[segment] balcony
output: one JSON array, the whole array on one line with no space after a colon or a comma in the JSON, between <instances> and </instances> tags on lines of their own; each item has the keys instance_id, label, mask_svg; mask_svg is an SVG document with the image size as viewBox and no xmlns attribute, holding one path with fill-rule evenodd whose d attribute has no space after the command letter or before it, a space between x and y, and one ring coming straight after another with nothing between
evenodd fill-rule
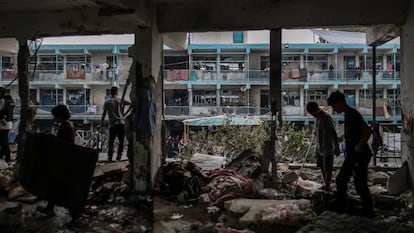
<instances>
[{"instance_id":1,"label":"balcony","mask_svg":"<svg viewBox=\"0 0 414 233\"><path fill-rule=\"evenodd\" d=\"M72 118L76 118L76 116L84 116L86 115L99 117L102 113L100 111L99 107L95 105L67 105L71 114L72 114ZM30 105L30 107L34 107L36 110L36 116L41 118L45 118L52 117L51 112L51 110L57 105ZM14 110L14 115L16 116L20 115L20 111L21 107L20 105L17 105Z\"/></svg>"},{"instance_id":2,"label":"balcony","mask_svg":"<svg viewBox=\"0 0 414 233\"><path fill-rule=\"evenodd\" d=\"M247 82L261 84L269 84L270 70L248 70L244 71L234 70L224 70L218 73L215 71L189 70L164 70L164 79L167 84L179 83L183 81L195 83L200 82L219 82L223 83L230 82L238 82L245 83ZM331 83L342 82L372 82L372 71L369 70L365 71L337 70L311 70L299 71L299 69L282 70L282 82L307 82L318 83L327 82ZM400 81L400 72L388 71L381 70L376 72L376 77L377 81Z\"/></svg>"}]
</instances>

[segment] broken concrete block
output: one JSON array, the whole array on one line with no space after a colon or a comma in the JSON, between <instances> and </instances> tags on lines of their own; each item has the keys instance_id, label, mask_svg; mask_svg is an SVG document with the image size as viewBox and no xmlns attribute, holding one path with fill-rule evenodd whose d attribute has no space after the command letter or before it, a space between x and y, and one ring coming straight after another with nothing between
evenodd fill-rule
<instances>
[{"instance_id":1,"label":"broken concrete block","mask_svg":"<svg viewBox=\"0 0 414 233\"><path fill-rule=\"evenodd\" d=\"M22 209L23 207L20 203L4 202L0 204L0 229L2 229L1 226L7 226L11 227L12 226L18 226L22 224L24 220L23 214L22 213Z\"/></svg>"},{"instance_id":2,"label":"broken concrete block","mask_svg":"<svg viewBox=\"0 0 414 233\"><path fill-rule=\"evenodd\" d=\"M397 199L396 197L388 195L385 195L381 194L383 195L374 196L373 198L376 204L376 206L381 207L387 207L395 208L400 209L398 208L403 208L405 205L403 201Z\"/></svg>"},{"instance_id":3,"label":"broken concrete block","mask_svg":"<svg viewBox=\"0 0 414 233\"><path fill-rule=\"evenodd\" d=\"M13 200L18 198L26 194L27 193L23 187L18 183L11 187L8 193L8 198L9 200Z\"/></svg>"},{"instance_id":4,"label":"broken concrete block","mask_svg":"<svg viewBox=\"0 0 414 233\"><path fill-rule=\"evenodd\" d=\"M257 207L261 208L265 206L276 205L285 204L288 202L284 200L276 200L256 199L232 199L234 200L225 201L224 206L224 208L234 213L244 213L246 212L253 207Z\"/></svg>"},{"instance_id":5,"label":"broken concrete block","mask_svg":"<svg viewBox=\"0 0 414 233\"><path fill-rule=\"evenodd\" d=\"M304 180L300 177L299 177L297 182L297 186L303 189L311 192L312 193L313 193L320 189L323 185L313 181L308 180Z\"/></svg>"},{"instance_id":6,"label":"broken concrete block","mask_svg":"<svg viewBox=\"0 0 414 233\"><path fill-rule=\"evenodd\" d=\"M8 163L3 160L0 159L0 170L3 170L8 168L9 167Z\"/></svg>"},{"instance_id":7,"label":"broken concrete block","mask_svg":"<svg viewBox=\"0 0 414 233\"><path fill-rule=\"evenodd\" d=\"M404 161L402 167L397 170L393 175L389 177L388 186L387 184L388 189L388 193L391 195L398 195L409 189L411 183L409 175L409 170L407 161Z\"/></svg>"},{"instance_id":8,"label":"broken concrete block","mask_svg":"<svg viewBox=\"0 0 414 233\"><path fill-rule=\"evenodd\" d=\"M376 184L378 185L370 186L369 188L371 195L375 196L379 195L383 193L386 193L387 191L382 185Z\"/></svg>"},{"instance_id":9,"label":"broken concrete block","mask_svg":"<svg viewBox=\"0 0 414 233\"><path fill-rule=\"evenodd\" d=\"M269 188L264 188L266 189L261 189L258 194L267 198L268 199L278 200L282 200L285 199L286 195L286 194L280 192L275 189Z\"/></svg>"},{"instance_id":10,"label":"broken concrete block","mask_svg":"<svg viewBox=\"0 0 414 233\"><path fill-rule=\"evenodd\" d=\"M6 191L9 187L9 179L7 177L0 175L0 190Z\"/></svg>"},{"instance_id":11,"label":"broken concrete block","mask_svg":"<svg viewBox=\"0 0 414 233\"><path fill-rule=\"evenodd\" d=\"M296 172L295 171L291 171L291 172L286 173L288 174L283 175L282 179L282 183L285 184L291 184L295 182L298 178L298 176Z\"/></svg>"},{"instance_id":12,"label":"broken concrete block","mask_svg":"<svg viewBox=\"0 0 414 233\"><path fill-rule=\"evenodd\" d=\"M380 171L376 172L374 172L370 174L370 180L375 184L379 184L386 185L388 181L389 177L389 175L387 173Z\"/></svg>"},{"instance_id":13,"label":"broken concrete block","mask_svg":"<svg viewBox=\"0 0 414 233\"><path fill-rule=\"evenodd\" d=\"M191 158L190 161L194 163L202 169L202 170L206 171L225 168L226 162L226 158L223 156L208 155L208 154L195 153Z\"/></svg>"}]
</instances>

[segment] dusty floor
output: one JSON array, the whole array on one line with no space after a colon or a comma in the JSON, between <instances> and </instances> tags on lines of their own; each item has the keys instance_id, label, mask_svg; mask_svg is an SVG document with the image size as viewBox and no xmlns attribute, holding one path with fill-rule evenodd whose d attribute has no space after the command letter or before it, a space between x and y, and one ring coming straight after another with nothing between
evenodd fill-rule
<instances>
[{"instance_id":1,"label":"dusty floor","mask_svg":"<svg viewBox=\"0 0 414 233\"><path fill-rule=\"evenodd\" d=\"M48 233L56 232L63 233L81 232L90 233L133 233L149 232L160 233L249 233L253 232L260 233L277 232L284 233L299 232L303 233L344 232L385 232L396 233L414 232L414 211L412 203L396 201L398 197L383 195L382 189L376 189L379 193L374 197L377 215L375 219L366 219L358 216L358 208L353 208L349 214L337 214L333 212L325 212L311 221L303 222L292 225L287 224L255 222L247 225L240 224L241 215L222 208L214 213L208 213L208 205L200 202L177 203L169 201L160 195L152 197L148 195L131 192L122 182L122 169L127 161L114 163L96 170L91 192L84 213L80 216L79 220L73 224L66 208L55 206L55 216L48 217L36 210L37 206L45 206L46 202L27 196L21 200L8 201L5 193L0 193L0 233L27 233L31 232ZM303 168L299 164L295 166L287 166L285 171L281 168L282 174L287 174L294 170L300 169L310 181L320 182L319 170L312 164ZM372 172L370 185L374 186L380 184L384 185L391 170L383 168L383 172ZM311 195L307 192L293 192L286 189L279 192L284 199L300 198L318 198L318 195ZM382 167L398 167L397 162L387 164ZM105 157L101 155L99 160L104 161ZM350 194L355 197L355 193L351 190ZM409 196L403 200L408 200L413 197ZM340 164L341 160L337 159L336 163Z\"/></svg>"},{"instance_id":2,"label":"dusty floor","mask_svg":"<svg viewBox=\"0 0 414 233\"><path fill-rule=\"evenodd\" d=\"M56 233L54 232L65 233L78 232L93 233L112 232L110 233L123 232L151 232L152 226L152 211L146 208L140 209L132 206L124 205L117 203L101 205L97 206L94 210L88 210L80 216L79 222L75 223L71 223L71 219L66 209L62 207L55 207L55 211L56 215L51 217L46 216L35 210L38 205L44 205L44 202L37 202L33 204L22 204L14 202L1 202L1 206L8 205L8 211L2 211L1 217L0 232L5 233L27 233L31 232L48 233Z\"/></svg>"}]
</instances>

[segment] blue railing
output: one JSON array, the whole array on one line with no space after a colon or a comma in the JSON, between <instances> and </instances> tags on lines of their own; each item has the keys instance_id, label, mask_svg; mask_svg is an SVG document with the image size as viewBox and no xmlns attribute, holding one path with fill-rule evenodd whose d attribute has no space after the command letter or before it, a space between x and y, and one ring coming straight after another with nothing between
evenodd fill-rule
<instances>
[{"instance_id":1,"label":"blue railing","mask_svg":"<svg viewBox=\"0 0 414 233\"><path fill-rule=\"evenodd\" d=\"M223 70L219 72L215 71L195 70L164 70L164 80L168 82L186 81L197 82L261 82L268 83L269 81L270 74L269 70ZM286 69L282 71L282 81L323 82L339 82L358 81L365 82L372 81L372 71L352 70L306 70L306 72L299 72L299 69ZM393 80L400 81L400 72L386 71L381 70L376 72L376 79L379 81L391 81Z\"/></svg>"}]
</instances>

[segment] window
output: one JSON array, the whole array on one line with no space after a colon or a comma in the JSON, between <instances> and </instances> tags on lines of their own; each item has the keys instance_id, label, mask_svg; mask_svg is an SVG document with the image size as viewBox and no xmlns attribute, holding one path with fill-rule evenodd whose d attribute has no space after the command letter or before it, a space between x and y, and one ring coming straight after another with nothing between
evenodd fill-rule
<instances>
[{"instance_id":1,"label":"window","mask_svg":"<svg viewBox=\"0 0 414 233\"><path fill-rule=\"evenodd\" d=\"M327 104L326 100L328 96L327 91L326 89L310 89L312 90L307 90L307 92L306 97L307 95L306 101L307 103L311 101L315 101L316 102L321 106L326 106Z\"/></svg>"},{"instance_id":2,"label":"window","mask_svg":"<svg viewBox=\"0 0 414 233\"><path fill-rule=\"evenodd\" d=\"M244 54L230 55L224 54L220 56L220 70L223 71L243 71L245 68L245 61Z\"/></svg>"},{"instance_id":3,"label":"window","mask_svg":"<svg viewBox=\"0 0 414 233\"><path fill-rule=\"evenodd\" d=\"M192 60L192 68L196 70L210 71L214 71L217 70L217 59L215 54L210 54L212 55L193 55Z\"/></svg>"},{"instance_id":4,"label":"window","mask_svg":"<svg viewBox=\"0 0 414 233\"><path fill-rule=\"evenodd\" d=\"M66 58L66 69L69 70L82 70L86 72L90 72L91 70L91 57L90 55L82 54L80 55L67 55Z\"/></svg>"},{"instance_id":5,"label":"window","mask_svg":"<svg viewBox=\"0 0 414 233\"><path fill-rule=\"evenodd\" d=\"M216 91L214 90L194 90L193 93L193 105L198 106L215 106L216 104L217 97L216 96Z\"/></svg>"},{"instance_id":6,"label":"window","mask_svg":"<svg viewBox=\"0 0 414 233\"><path fill-rule=\"evenodd\" d=\"M388 113L394 116L401 113L401 103L400 99L401 97L401 93L400 89L388 89L387 92L387 99L386 106Z\"/></svg>"},{"instance_id":7,"label":"window","mask_svg":"<svg viewBox=\"0 0 414 233\"><path fill-rule=\"evenodd\" d=\"M57 55L39 55L38 63L37 66L37 70L46 71L56 72L57 71L63 71L63 56ZM33 68L33 63L34 61L32 59L32 70Z\"/></svg>"},{"instance_id":8,"label":"window","mask_svg":"<svg viewBox=\"0 0 414 233\"><path fill-rule=\"evenodd\" d=\"M2 68L3 70L8 69L12 69L16 68L14 66L14 64L11 57L3 56L2 57Z\"/></svg>"},{"instance_id":9,"label":"window","mask_svg":"<svg viewBox=\"0 0 414 233\"><path fill-rule=\"evenodd\" d=\"M29 89L29 105L37 105L39 104L37 98L37 89Z\"/></svg>"},{"instance_id":10,"label":"window","mask_svg":"<svg viewBox=\"0 0 414 233\"><path fill-rule=\"evenodd\" d=\"M307 59L308 61L308 68L311 70L328 70L328 55L308 55Z\"/></svg>"},{"instance_id":11,"label":"window","mask_svg":"<svg viewBox=\"0 0 414 233\"><path fill-rule=\"evenodd\" d=\"M282 55L282 71L284 71L294 69L299 69L300 67L300 55Z\"/></svg>"},{"instance_id":12,"label":"window","mask_svg":"<svg viewBox=\"0 0 414 233\"><path fill-rule=\"evenodd\" d=\"M362 96L360 93L360 99L366 98L368 100L372 100L373 98L373 89L365 89L367 90L363 90ZM383 89L376 89L376 99L378 100L382 100L383 98Z\"/></svg>"},{"instance_id":13,"label":"window","mask_svg":"<svg viewBox=\"0 0 414 233\"><path fill-rule=\"evenodd\" d=\"M309 101L322 100L326 100L327 98L327 90L316 89L311 90L313 89L307 91L307 100Z\"/></svg>"},{"instance_id":14,"label":"window","mask_svg":"<svg viewBox=\"0 0 414 233\"><path fill-rule=\"evenodd\" d=\"M187 106L188 104L188 91L183 89L177 89L173 90L165 90L165 102L166 106Z\"/></svg>"},{"instance_id":15,"label":"window","mask_svg":"<svg viewBox=\"0 0 414 233\"><path fill-rule=\"evenodd\" d=\"M70 111L74 113L82 113L86 112L87 108L87 105L89 105L90 91L89 89L67 89L66 92L66 102L68 106Z\"/></svg>"},{"instance_id":16,"label":"window","mask_svg":"<svg viewBox=\"0 0 414 233\"><path fill-rule=\"evenodd\" d=\"M379 71L383 70L383 55L378 55L376 58L376 67L377 71ZM372 55L368 55L367 53L366 58L366 69L368 70L372 70L373 68L373 60ZM362 56L360 56L360 65L362 69L364 66L363 61L364 63L364 57Z\"/></svg>"},{"instance_id":17,"label":"window","mask_svg":"<svg viewBox=\"0 0 414 233\"><path fill-rule=\"evenodd\" d=\"M268 56L261 56L260 59L260 69L263 70L270 69L270 57Z\"/></svg>"},{"instance_id":18,"label":"window","mask_svg":"<svg viewBox=\"0 0 414 233\"><path fill-rule=\"evenodd\" d=\"M354 90L344 90L343 92L345 97L346 103L351 106L355 107L356 105L356 100L355 98L356 94L355 96L356 91Z\"/></svg>"},{"instance_id":19,"label":"window","mask_svg":"<svg viewBox=\"0 0 414 233\"><path fill-rule=\"evenodd\" d=\"M238 89L223 89L221 92L221 106L236 106L245 105L246 101L246 99L243 92L242 92Z\"/></svg>"},{"instance_id":20,"label":"window","mask_svg":"<svg viewBox=\"0 0 414 233\"><path fill-rule=\"evenodd\" d=\"M242 31L238 31L240 32L233 32L233 43L244 43L244 32Z\"/></svg>"},{"instance_id":21,"label":"window","mask_svg":"<svg viewBox=\"0 0 414 233\"><path fill-rule=\"evenodd\" d=\"M2 78L5 79L9 78L11 79L16 77L17 73L17 67L15 67L12 57L2 56Z\"/></svg>"},{"instance_id":22,"label":"window","mask_svg":"<svg viewBox=\"0 0 414 233\"><path fill-rule=\"evenodd\" d=\"M63 89L40 89L40 109L47 111L51 111L51 109L55 106L59 104L63 104Z\"/></svg>"},{"instance_id":23,"label":"window","mask_svg":"<svg viewBox=\"0 0 414 233\"><path fill-rule=\"evenodd\" d=\"M283 89L282 92L282 106L300 106L300 96L299 89Z\"/></svg>"}]
</instances>

